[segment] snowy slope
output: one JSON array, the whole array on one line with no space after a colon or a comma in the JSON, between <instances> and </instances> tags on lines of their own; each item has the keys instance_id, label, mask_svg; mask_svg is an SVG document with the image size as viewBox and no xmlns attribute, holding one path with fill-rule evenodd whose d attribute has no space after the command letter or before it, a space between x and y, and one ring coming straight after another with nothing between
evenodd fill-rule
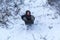
<instances>
[{"instance_id":1,"label":"snowy slope","mask_svg":"<svg viewBox=\"0 0 60 40\"><path fill-rule=\"evenodd\" d=\"M13 23L8 23L9 25L7 29L5 28L1 28L0 26L0 40L60 40L60 30L59 32L60 28L60 17L57 13L56 15L57 11L56 9L51 7L51 6L47 4L47 0L36 0L38 1L34 0L26 0L23 2L25 3L17 7L21 8L21 9L18 15L15 16L14 13L16 12L12 11L11 11L13 15L14 16L11 16L8 18L10 22L11 22ZM25 25L23 20L22 20L20 16L24 14L26 10L29 10L33 13L31 14L35 16L35 22L33 26L33 29L31 30L26 30L26 25ZM19 0L18 2L15 3L19 4ZM15 4L11 3L13 7L13 5ZM15 9L16 11L16 9L12 7L12 9ZM15 1L16 1L17 0L15 0ZM15 19L14 20L14 18L15 18Z\"/></svg>"}]
</instances>

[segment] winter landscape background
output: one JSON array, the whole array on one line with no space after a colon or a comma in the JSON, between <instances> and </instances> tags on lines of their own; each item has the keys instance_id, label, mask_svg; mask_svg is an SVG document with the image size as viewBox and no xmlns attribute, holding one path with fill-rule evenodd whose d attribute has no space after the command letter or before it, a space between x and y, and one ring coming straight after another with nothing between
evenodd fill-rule
<instances>
[{"instance_id":1,"label":"winter landscape background","mask_svg":"<svg viewBox=\"0 0 60 40\"><path fill-rule=\"evenodd\" d=\"M0 40L60 40L60 0L0 0ZM30 10L33 16L34 15L35 16L35 20L34 24L32 28L32 30L26 30L26 25L25 25L23 20L21 19L21 15L25 14L26 9L27 10Z\"/></svg>"}]
</instances>

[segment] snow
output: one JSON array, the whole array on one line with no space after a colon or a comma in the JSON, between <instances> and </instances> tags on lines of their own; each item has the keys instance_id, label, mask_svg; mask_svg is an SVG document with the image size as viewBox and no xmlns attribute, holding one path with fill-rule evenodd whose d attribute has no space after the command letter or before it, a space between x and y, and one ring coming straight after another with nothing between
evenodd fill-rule
<instances>
[{"instance_id":1,"label":"snow","mask_svg":"<svg viewBox=\"0 0 60 40\"><path fill-rule=\"evenodd\" d=\"M9 25L7 29L4 27L5 28L1 27L0 28L0 40L60 40L60 16L59 15L55 15L55 13L58 11L54 8L51 8L51 6L46 4L47 0L24 0L24 4L23 4L19 6L21 9L18 15L16 16L14 15L15 11L13 11L11 10L11 11L13 15L14 16L11 16L8 18L10 22L13 22L11 23L6 22L9 24ZM26 30L26 25L25 25L23 20L22 20L20 16L24 14L26 10L30 10L33 16L34 14L35 18L35 22L33 26L31 27L34 29L30 30ZM15 4L11 3L9 3L13 6ZM18 5L19 1L14 0L17 2ZM11 9L15 9L16 8L11 7ZM57 19L54 17L59 17ZM1 5L1 7L2 7L2 6ZM9 10L10 10L10 9L9 8Z\"/></svg>"}]
</instances>

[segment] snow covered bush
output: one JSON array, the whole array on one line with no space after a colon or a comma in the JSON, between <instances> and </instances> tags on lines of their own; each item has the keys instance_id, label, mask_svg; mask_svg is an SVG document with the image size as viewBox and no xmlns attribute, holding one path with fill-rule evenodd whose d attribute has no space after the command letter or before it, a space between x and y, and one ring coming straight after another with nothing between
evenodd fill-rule
<instances>
[{"instance_id":1,"label":"snow covered bush","mask_svg":"<svg viewBox=\"0 0 60 40\"><path fill-rule=\"evenodd\" d=\"M19 11L21 10L20 5L24 4L24 0L0 0L0 26L3 25L7 25L5 26L9 25L6 23L9 22L9 18L10 16L14 17L18 15Z\"/></svg>"}]
</instances>

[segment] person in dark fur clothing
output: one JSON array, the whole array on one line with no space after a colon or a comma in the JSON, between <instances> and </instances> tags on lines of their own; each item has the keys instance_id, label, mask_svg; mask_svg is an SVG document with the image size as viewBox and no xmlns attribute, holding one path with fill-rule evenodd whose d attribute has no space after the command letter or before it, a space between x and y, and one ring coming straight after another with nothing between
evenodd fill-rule
<instances>
[{"instance_id":1,"label":"person in dark fur clothing","mask_svg":"<svg viewBox=\"0 0 60 40\"><path fill-rule=\"evenodd\" d=\"M25 14L21 16L22 20L24 21L26 25L29 25L34 24L35 17L32 15L31 14L31 13L28 9Z\"/></svg>"}]
</instances>

